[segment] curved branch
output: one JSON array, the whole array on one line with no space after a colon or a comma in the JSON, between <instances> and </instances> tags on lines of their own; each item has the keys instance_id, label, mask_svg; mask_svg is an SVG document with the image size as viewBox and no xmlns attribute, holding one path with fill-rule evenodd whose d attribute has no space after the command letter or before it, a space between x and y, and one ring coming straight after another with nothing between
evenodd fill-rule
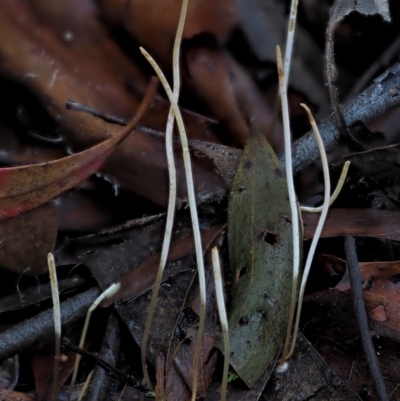
<instances>
[{"instance_id":1,"label":"curved branch","mask_svg":"<svg viewBox=\"0 0 400 401\"><path fill-rule=\"evenodd\" d=\"M400 106L400 62L396 64L374 80L372 84L356 98L343 107L345 121L348 126L359 120L367 124L375 118L391 108ZM319 154L317 145L311 130L305 135L294 143L293 148L293 170L294 174L298 174L315 161L319 159ZM339 133L333 115L319 124L319 129L327 152L332 150L339 140ZM279 158L284 166L284 156L282 153Z\"/></svg>"}]
</instances>

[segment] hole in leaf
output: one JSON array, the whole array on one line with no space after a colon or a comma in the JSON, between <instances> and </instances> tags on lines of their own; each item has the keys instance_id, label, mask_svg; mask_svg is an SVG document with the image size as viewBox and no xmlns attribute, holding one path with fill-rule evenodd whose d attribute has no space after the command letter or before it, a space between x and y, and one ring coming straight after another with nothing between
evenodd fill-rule
<instances>
[{"instance_id":1,"label":"hole in leaf","mask_svg":"<svg viewBox=\"0 0 400 401\"><path fill-rule=\"evenodd\" d=\"M244 168L248 170L249 169L252 167L252 162L249 160L245 162L244 167Z\"/></svg>"},{"instance_id":2,"label":"hole in leaf","mask_svg":"<svg viewBox=\"0 0 400 401\"><path fill-rule=\"evenodd\" d=\"M271 245L275 245L277 241L277 234L269 231L262 231L262 237L265 242Z\"/></svg>"},{"instance_id":3,"label":"hole in leaf","mask_svg":"<svg viewBox=\"0 0 400 401\"><path fill-rule=\"evenodd\" d=\"M396 274L392 276L390 280L391 282L396 283L394 284L400 283L400 274Z\"/></svg>"}]
</instances>

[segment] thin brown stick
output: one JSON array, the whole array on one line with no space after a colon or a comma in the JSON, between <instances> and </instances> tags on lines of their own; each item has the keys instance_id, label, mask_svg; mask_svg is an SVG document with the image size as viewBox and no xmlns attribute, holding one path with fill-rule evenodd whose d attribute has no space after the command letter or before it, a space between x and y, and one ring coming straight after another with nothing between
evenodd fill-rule
<instances>
[{"instance_id":1,"label":"thin brown stick","mask_svg":"<svg viewBox=\"0 0 400 401\"><path fill-rule=\"evenodd\" d=\"M362 344L369 368L374 384L379 401L389 401L387 394L385 385L379 365L375 350L372 341L368 325L368 320L362 292L362 276L359 267L355 241L354 237L349 236L345 238L345 250L346 258L349 274L350 282L352 290L353 304Z\"/></svg>"}]
</instances>

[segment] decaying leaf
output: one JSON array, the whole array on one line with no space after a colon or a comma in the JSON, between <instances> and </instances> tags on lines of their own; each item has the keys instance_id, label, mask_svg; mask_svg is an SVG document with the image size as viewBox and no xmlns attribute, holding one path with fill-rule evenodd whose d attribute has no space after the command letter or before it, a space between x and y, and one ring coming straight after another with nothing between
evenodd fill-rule
<instances>
[{"instance_id":1,"label":"decaying leaf","mask_svg":"<svg viewBox=\"0 0 400 401\"><path fill-rule=\"evenodd\" d=\"M35 382L35 401L50 401L54 399L54 391L52 378L54 367L54 347L38 347L32 349L29 355ZM73 370L75 360L74 355L71 351L62 351L67 358L64 362L60 364L59 378L60 382L60 386L66 382Z\"/></svg>"},{"instance_id":2,"label":"decaying leaf","mask_svg":"<svg viewBox=\"0 0 400 401\"><path fill-rule=\"evenodd\" d=\"M104 65L109 65L110 53L101 59L86 50L77 52L75 47L38 20L37 16L31 10L30 3L6 0L1 3L0 24L0 34L8 39L0 42L0 73L27 87L56 122L67 143L75 149L85 149L118 134L120 128L84 113L72 112L66 109L65 104L68 99L90 105L113 115L128 119L137 108L143 92L139 87L129 91L117 75L104 70ZM114 151L104 166L104 171L115 179L120 186L144 197L159 205L167 206L168 196L167 166L164 145L164 139L152 131L136 130L125 142ZM215 171L215 165L206 157L197 157L192 158L194 173L198 187L197 196L201 203L212 198L221 199L226 189L221 179ZM215 124L209 119L205 119L194 113L184 113L185 124L191 138L206 139L210 141L217 140ZM142 122L145 127L160 132L164 130L170 104L158 97ZM186 199L186 189L181 153L176 145L178 196L179 202ZM101 37L96 37L96 43L105 43ZM79 2L86 5L90 0ZM12 43L19 43L18 48Z\"/></svg>"},{"instance_id":3,"label":"decaying leaf","mask_svg":"<svg viewBox=\"0 0 400 401\"><path fill-rule=\"evenodd\" d=\"M231 342L231 352L230 363L238 374L248 386L252 387L267 369L279 349L284 337L288 318L292 281L292 238L290 218L290 209L287 186L281 166L272 149L255 126L243 154L234 181L228 211L228 234L230 263L233 282L231 292L231 300L229 316L229 326Z\"/></svg>"},{"instance_id":4,"label":"decaying leaf","mask_svg":"<svg viewBox=\"0 0 400 401\"><path fill-rule=\"evenodd\" d=\"M363 277L363 288L368 290L368 293L374 293L386 298L389 301L400 303L400 284L399 280L400 276L400 261L388 261L386 262L365 262L359 264L360 270ZM335 288L343 291L350 289L350 283L347 271Z\"/></svg>"},{"instance_id":5,"label":"decaying leaf","mask_svg":"<svg viewBox=\"0 0 400 401\"><path fill-rule=\"evenodd\" d=\"M371 394L371 399L377 399L372 396L374 392L366 364L366 358L362 350L361 341L358 331L357 325L348 323L355 319L352 304L352 297L350 291L341 292L336 290L322 291L309 296L305 300L303 320L304 324L304 333L307 338L315 347L333 372L348 385L350 389L357 394ZM366 308L369 317L368 321L382 372L384 377L387 390L391 395L390 399L395 400L399 399L400 392L397 386L400 376L398 368L399 364L399 323L400 303L390 301L380 295L364 289L363 294ZM380 321L374 319L373 310L380 309Z\"/></svg>"},{"instance_id":6,"label":"decaying leaf","mask_svg":"<svg viewBox=\"0 0 400 401\"><path fill-rule=\"evenodd\" d=\"M124 275L119 281L121 285L120 289L112 296L106 299L102 302L102 306L106 307L116 302L125 301L133 298L151 289L154 284L159 264L160 253L156 253L148 258ZM170 262L179 260L194 252L194 244L193 235L190 235L175 242L171 245L168 260ZM212 227L207 230L203 230L201 234L203 249L208 249L212 242L225 226L225 224L220 224ZM163 282L169 277L177 275L188 269L188 266L184 266L180 262L176 268L167 270L163 277Z\"/></svg>"},{"instance_id":7,"label":"decaying leaf","mask_svg":"<svg viewBox=\"0 0 400 401\"><path fill-rule=\"evenodd\" d=\"M260 93L258 89L240 65L229 54L213 44L201 42L196 42L187 45L184 54L183 82L190 88L192 93L198 96L205 104L207 108L215 118L228 128L229 136L229 142L243 148L249 135L249 130L246 120L251 116L257 119L262 132L269 133L269 128L272 122L273 112L270 105ZM281 129L277 129L268 138L272 147L278 151L282 150Z\"/></svg>"},{"instance_id":8,"label":"decaying leaf","mask_svg":"<svg viewBox=\"0 0 400 401\"><path fill-rule=\"evenodd\" d=\"M322 238L329 238L348 235L361 237L373 237L400 241L400 213L396 211L384 210L362 209L331 209L329 213L321 235ZM314 213L303 213L302 218L304 226L304 239L307 240L313 237L319 216Z\"/></svg>"},{"instance_id":9,"label":"decaying leaf","mask_svg":"<svg viewBox=\"0 0 400 401\"><path fill-rule=\"evenodd\" d=\"M157 7L145 0L139 0L126 2L125 0L95 0L105 18L118 25L122 25L142 45L164 63L168 64L172 53L172 46L180 13L181 2L166 0L158 1ZM196 0L189 2L187 16L182 39L189 39L205 33L214 36L218 42L226 42L236 22L236 11L235 2L231 0L221 0L217 2L212 0Z\"/></svg>"},{"instance_id":10,"label":"decaying leaf","mask_svg":"<svg viewBox=\"0 0 400 401\"><path fill-rule=\"evenodd\" d=\"M360 401L359 397L349 389L345 380L340 380L330 368L309 341L308 341L301 332L298 337L297 347L292 359L289 364L288 370L281 374L275 372L271 380L267 385L264 395L264 399L273 400L291 401L293 400L304 401L312 399L320 401L324 400L337 401Z\"/></svg>"},{"instance_id":11,"label":"decaying leaf","mask_svg":"<svg viewBox=\"0 0 400 401\"><path fill-rule=\"evenodd\" d=\"M18 392L10 390L4 389L0 389L0 396L2 400L7 401L34 401L35 399L34 397L28 394L22 392Z\"/></svg>"},{"instance_id":12,"label":"decaying leaf","mask_svg":"<svg viewBox=\"0 0 400 401\"><path fill-rule=\"evenodd\" d=\"M180 311L175 322L174 332L170 335L170 342L168 346L168 357L166 363L166 387L171 389L167 399L169 401L187 401L191 400L191 392L194 372L193 367L193 360L195 352L196 341L199 331L200 298L199 285L194 282L184 301L181 306ZM217 321L216 301L213 285L213 277L210 258L206 258L206 263L205 268L207 295L206 316L200 355L199 376L199 380L197 392L199 398L203 398L207 393L208 388L211 382L218 354L213 349L218 330Z\"/></svg>"},{"instance_id":13,"label":"decaying leaf","mask_svg":"<svg viewBox=\"0 0 400 401\"><path fill-rule=\"evenodd\" d=\"M113 232L111 237L100 234L95 237L89 237L85 247L82 237L78 244L70 243L70 251L78 254L90 270L102 289L107 288L111 283L119 281L123 278L123 299L144 293L131 301L115 303L115 307L122 319L126 323L135 342L141 344L149 303L149 297L145 290L150 288L153 283L158 265L161 240L164 232L165 220L161 220L141 226L134 226L122 232ZM150 336L147 358L150 364L154 363L160 352L167 356L171 337L175 337L175 330L176 322L182 311L184 302L189 302L189 306L198 314L197 307L198 299L188 298L188 293L196 275L195 262L190 224L190 220L185 216L178 214L175 221L175 227L172 234L171 261L167 264L164 277L168 277L159 294ZM224 225L215 225L214 219L210 222L205 219L201 221L203 250L206 250L218 236ZM212 361L206 355L213 346L214 337L208 329L208 334L204 336L203 356L200 364L208 367ZM190 386L181 381L186 392L190 394ZM182 366L183 360L181 356L176 357L180 360L176 363ZM212 327L216 326L215 316L208 316L213 319ZM138 270L136 274L127 274L132 269ZM206 392L201 384L199 391ZM210 308L216 306L210 300ZM192 358L191 354L186 354L185 358ZM175 351L177 347L172 347L171 352ZM184 347L183 351L190 349L190 347ZM126 288L130 283L132 288ZM193 333L198 329L192 328Z\"/></svg>"},{"instance_id":14,"label":"decaying leaf","mask_svg":"<svg viewBox=\"0 0 400 401\"><path fill-rule=\"evenodd\" d=\"M58 226L58 220L56 212L52 205L46 204L39 207L7 220L0 222L0 266L20 274L24 272L34 275L42 274L48 271L47 262L47 254L53 250L56 241Z\"/></svg>"},{"instance_id":15,"label":"decaying leaf","mask_svg":"<svg viewBox=\"0 0 400 401\"><path fill-rule=\"evenodd\" d=\"M0 168L0 220L17 215L45 203L62 192L75 186L100 168L114 148L129 135L149 106L154 97L157 85L153 83L149 89L144 100L131 123L118 134L85 151L51 162L19 167Z\"/></svg>"}]
</instances>

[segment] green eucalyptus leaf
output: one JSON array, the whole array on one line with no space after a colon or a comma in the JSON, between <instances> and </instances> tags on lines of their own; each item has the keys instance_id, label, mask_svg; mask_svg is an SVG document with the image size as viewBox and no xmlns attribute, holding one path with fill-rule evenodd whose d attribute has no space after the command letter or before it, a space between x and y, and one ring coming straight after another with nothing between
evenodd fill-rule
<instances>
[{"instance_id":1,"label":"green eucalyptus leaf","mask_svg":"<svg viewBox=\"0 0 400 401\"><path fill-rule=\"evenodd\" d=\"M229 325L231 348L230 364L247 386L252 387L268 368L273 368L274 358L280 349L285 335L288 321L292 282L293 249L290 205L285 175L275 154L265 138L258 132L258 128L253 124L252 133L242 155L232 187L228 211L228 233L230 268L232 279Z\"/></svg>"}]
</instances>

